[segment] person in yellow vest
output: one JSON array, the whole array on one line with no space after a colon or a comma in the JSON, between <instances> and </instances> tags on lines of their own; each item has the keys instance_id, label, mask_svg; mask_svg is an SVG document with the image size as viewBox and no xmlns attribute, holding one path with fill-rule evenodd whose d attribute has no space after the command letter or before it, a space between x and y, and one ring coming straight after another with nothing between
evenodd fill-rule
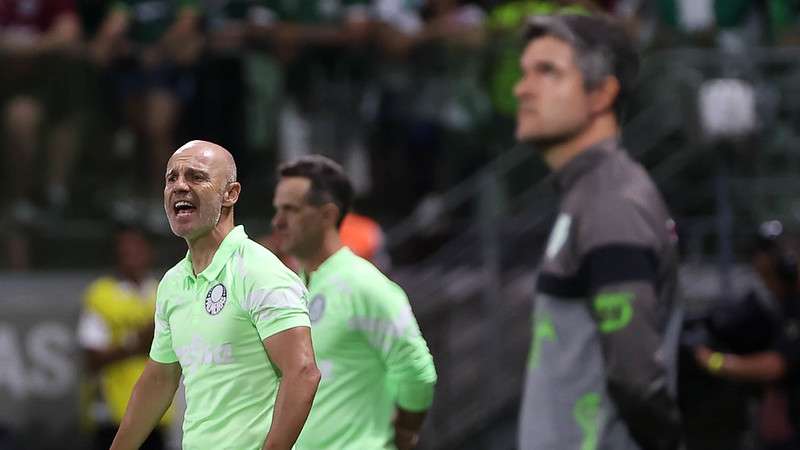
<instances>
[{"instance_id":1,"label":"person in yellow vest","mask_svg":"<svg viewBox=\"0 0 800 450\"><path fill-rule=\"evenodd\" d=\"M94 423L93 449L109 449L123 416L134 386L144 368L154 331L154 320L157 280L152 276L153 248L144 231L133 227L124 227L115 232L116 272L96 280L87 288L78 329L78 339L83 351L88 372L97 383L97 394L91 406L90 413ZM141 448L145 450L160 450L165 448L166 431L172 419L169 411Z\"/></svg>"}]
</instances>

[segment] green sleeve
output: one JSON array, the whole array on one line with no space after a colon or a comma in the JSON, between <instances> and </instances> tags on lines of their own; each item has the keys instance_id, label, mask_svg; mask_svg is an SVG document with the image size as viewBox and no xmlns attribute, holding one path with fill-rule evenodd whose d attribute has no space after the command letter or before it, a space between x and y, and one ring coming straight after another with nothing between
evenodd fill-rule
<instances>
[{"instance_id":1,"label":"green sleeve","mask_svg":"<svg viewBox=\"0 0 800 450\"><path fill-rule=\"evenodd\" d=\"M246 311L257 330L261 340L288 329L300 326L310 327L307 305L307 291L300 283L295 283L277 287L269 286L257 286L249 290L241 301L242 308Z\"/></svg>"},{"instance_id":2,"label":"green sleeve","mask_svg":"<svg viewBox=\"0 0 800 450\"><path fill-rule=\"evenodd\" d=\"M380 356L387 370L387 380L391 388L397 394L396 402L399 407L409 411L418 412L427 410L432 403L434 388L437 377L432 356L422 335L405 293L395 284L387 288L372 286L365 289L360 298L366 316L359 320L368 326L358 327Z\"/></svg>"},{"instance_id":3,"label":"green sleeve","mask_svg":"<svg viewBox=\"0 0 800 450\"><path fill-rule=\"evenodd\" d=\"M156 309L154 320L154 335L149 355L151 359L157 362L168 364L178 361L177 356L174 351L172 340L168 314L167 301L161 294L161 286L160 284L157 296Z\"/></svg>"}]
</instances>

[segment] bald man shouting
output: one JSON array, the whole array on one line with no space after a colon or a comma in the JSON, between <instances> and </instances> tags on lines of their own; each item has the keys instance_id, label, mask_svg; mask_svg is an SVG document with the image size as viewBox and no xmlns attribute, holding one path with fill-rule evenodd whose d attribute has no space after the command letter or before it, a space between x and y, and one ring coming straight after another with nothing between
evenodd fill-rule
<instances>
[{"instance_id":1,"label":"bald man shouting","mask_svg":"<svg viewBox=\"0 0 800 450\"><path fill-rule=\"evenodd\" d=\"M306 290L300 279L267 250L247 237L242 226L234 226L234 207L241 191L233 158L227 150L211 142L191 141L177 150L168 161L164 188L164 207L173 233L187 241L187 256L165 274L158 288L154 336L147 364L133 391L128 407L112 446L112 450L138 449L172 401L182 374L184 378L187 405L183 427L183 450L231 449L242 450L291 449L308 415L320 379L311 344Z\"/></svg>"}]
</instances>

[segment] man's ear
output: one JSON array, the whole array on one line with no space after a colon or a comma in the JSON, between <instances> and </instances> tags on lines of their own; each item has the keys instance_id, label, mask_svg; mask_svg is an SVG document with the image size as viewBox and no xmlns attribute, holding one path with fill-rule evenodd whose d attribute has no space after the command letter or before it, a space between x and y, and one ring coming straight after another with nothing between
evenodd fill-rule
<instances>
[{"instance_id":1,"label":"man's ear","mask_svg":"<svg viewBox=\"0 0 800 450\"><path fill-rule=\"evenodd\" d=\"M322 210L323 219L326 223L330 223L335 227L340 215L340 209L336 204L332 202L328 202L323 205L321 210Z\"/></svg>"},{"instance_id":2,"label":"man's ear","mask_svg":"<svg viewBox=\"0 0 800 450\"><path fill-rule=\"evenodd\" d=\"M594 88L590 94L590 107L593 114L601 113L612 109L620 91L620 84L616 77L612 76L607 76L598 86Z\"/></svg>"},{"instance_id":3,"label":"man's ear","mask_svg":"<svg viewBox=\"0 0 800 450\"><path fill-rule=\"evenodd\" d=\"M228 184L223 195L222 207L230 207L234 205L238 200L241 190L241 184L238 182L233 182Z\"/></svg>"}]
</instances>

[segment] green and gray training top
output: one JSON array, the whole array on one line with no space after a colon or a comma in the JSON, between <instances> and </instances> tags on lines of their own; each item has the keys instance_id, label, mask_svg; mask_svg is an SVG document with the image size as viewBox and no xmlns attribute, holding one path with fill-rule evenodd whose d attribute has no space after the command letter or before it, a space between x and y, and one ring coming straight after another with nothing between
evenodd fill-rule
<instances>
[{"instance_id":1,"label":"green and gray training top","mask_svg":"<svg viewBox=\"0 0 800 450\"><path fill-rule=\"evenodd\" d=\"M630 159L615 138L585 150L554 175L562 197L559 215L553 227L538 276L533 318L533 335L519 429L519 449L524 450L674 450L679 446L680 426L675 393L675 362L680 316L675 292L677 263L675 226L657 189L642 167Z\"/></svg>"},{"instance_id":2,"label":"green and gray training top","mask_svg":"<svg viewBox=\"0 0 800 450\"><path fill-rule=\"evenodd\" d=\"M261 341L277 333L297 326L310 327L307 309L307 292L300 279L265 248L247 238L243 227L238 226L225 237L208 267L198 275L194 275L189 254L165 274L158 288L155 321L155 334L149 358L161 363L180 363L186 390L186 409L183 427L183 450L261 450L269 429L279 380L278 372L269 359Z\"/></svg>"},{"instance_id":3,"label":"green and gray training top","mask_svg":"<svg viewBox=\"0 0 800 450\"><path fill-rule=\"evenodd\" d=\"M317 363L322 373L322 379L309 417L297 443L297 450L327 450L394 449L391 420L396 406L415 412L426 411L431 405L436 374L431 354L422 336L404 291L366 260L357 256L348 247L343 247L327 259L308 279L310 300L309 311L312 323L312 335Z\"/></svg>"}]
</instances>

